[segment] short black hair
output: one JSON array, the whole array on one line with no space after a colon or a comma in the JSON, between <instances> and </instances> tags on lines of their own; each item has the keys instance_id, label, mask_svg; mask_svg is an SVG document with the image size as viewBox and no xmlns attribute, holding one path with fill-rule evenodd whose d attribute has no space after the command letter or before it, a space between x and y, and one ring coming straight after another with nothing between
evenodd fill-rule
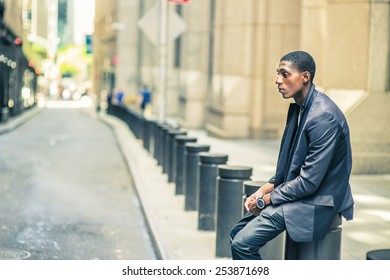
<instances>
[{"instance_id":1,"label":"short black hair","mask_svg":"<svg viewBox=\"0 0 390 280\"><path fill-rule=\"evenodd\" d=\"M287 54L283 56L280 60L281 61L289 61L301 72L309 71L310 75L311 79L310 77L311 82L313 82L316 70L316 65L314 60L312 56L308 53L304 51L295 51Z\"/></svg>"}]
</instances>

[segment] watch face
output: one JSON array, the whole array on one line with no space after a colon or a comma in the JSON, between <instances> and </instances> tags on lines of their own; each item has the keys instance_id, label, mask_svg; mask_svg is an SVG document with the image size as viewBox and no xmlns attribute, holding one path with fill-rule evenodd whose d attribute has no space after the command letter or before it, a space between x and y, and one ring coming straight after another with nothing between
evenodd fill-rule
<instances>
[{"instance_id":1,"label":"watch face","mask_svg":"<svg viewBox=\"0 0 390 280\"><path fill-rule=\"evenodd\" d=\"M265 203L263 199L258 199L257 202L257 206L259 209L263 209L265 207Z\"/></svg>"}]
</instances>

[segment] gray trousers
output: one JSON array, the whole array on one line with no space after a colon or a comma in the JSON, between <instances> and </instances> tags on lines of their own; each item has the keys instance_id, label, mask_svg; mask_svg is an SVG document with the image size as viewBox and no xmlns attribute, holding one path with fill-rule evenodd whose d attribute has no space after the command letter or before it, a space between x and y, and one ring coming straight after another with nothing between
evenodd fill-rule
<instances>
[{"instance_id":1,"label":"gray trousers","mask_svg":"<svg viewBox=\"0 0 390 280\"><path fill-rule=\"evenodd\" d=\"M241 220L234 226L230 233L232 256L233 260L261 260L261 257L259 253L259 249L286 229L284 218L283 210L281 205L273 206L275 205L270 205L261 211L260 216L255 216L249 212L245 214Z\"/></svg>"}]
</instances>

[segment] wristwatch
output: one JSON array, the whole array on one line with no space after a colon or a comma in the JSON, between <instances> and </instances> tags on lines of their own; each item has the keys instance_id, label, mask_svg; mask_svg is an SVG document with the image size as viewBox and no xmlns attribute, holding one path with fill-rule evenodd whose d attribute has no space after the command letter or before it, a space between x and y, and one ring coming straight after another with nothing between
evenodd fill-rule
<instances>
[{"instance_id":1,"label":"wristwatch","mask_svg":"<svg viewBox=\"0 0 390 280\"><path fill-rule=\"evenodd\" d=\"M256 202L257 207L262 210L263 209L266 207L266 204L264 200L263 199L263 195L260 195Z\"/></svg>"}]
</instances>

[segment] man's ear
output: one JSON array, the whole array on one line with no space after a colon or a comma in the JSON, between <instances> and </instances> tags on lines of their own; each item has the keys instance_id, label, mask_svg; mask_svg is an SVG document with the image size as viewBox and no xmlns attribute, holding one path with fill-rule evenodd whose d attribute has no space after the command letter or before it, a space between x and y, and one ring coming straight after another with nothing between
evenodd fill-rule
<instances>
[{"instance_id":1,"label":"man's ear","mask_svg":"<svg viewBox=\"0 0 390 280\"><path fill-rule=\"evenodd\" d=\"M311 76L309 72L307 71L306 70L303 74L303 83L305 83L305 84L310 81L310 76Z\"/></svg>"}]
</instances>

